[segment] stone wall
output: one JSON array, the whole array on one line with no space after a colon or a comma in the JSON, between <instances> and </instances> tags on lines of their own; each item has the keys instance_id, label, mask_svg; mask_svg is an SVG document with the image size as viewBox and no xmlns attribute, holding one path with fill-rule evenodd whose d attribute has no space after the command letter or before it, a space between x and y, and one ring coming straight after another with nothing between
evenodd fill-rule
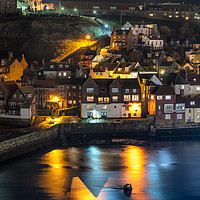
<instances>
[{"instance_id":1,"label":"stone wall","mask_svg":"<svg viewBox=\"0 0 200 200\"><path fill-rule=\"evenodd\" d=\"M3 161L8 160L8 159L22 155L44 147L50 145L57 139L58 135L58 125L57 125L47 129L38 131L30 133L29 134L18 137L8 140L1 142L0 143L0 162Z\"/></svg>"}]
</instances>

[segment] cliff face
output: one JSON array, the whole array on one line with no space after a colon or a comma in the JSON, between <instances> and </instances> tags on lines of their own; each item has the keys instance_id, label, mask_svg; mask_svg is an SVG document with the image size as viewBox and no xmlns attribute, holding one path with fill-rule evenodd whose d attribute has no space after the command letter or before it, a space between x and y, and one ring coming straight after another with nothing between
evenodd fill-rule
<instances>
[{"instance_id":1,"label":"cliff face","mask_svg":"<svg viewBox=\"0 0 200 200\"><path fill-rule=\"evenodd\" d=\"M28 60L40 60L43 58L47 61L57 57L61 54L66 51L67 46L66 43L72 43L73 46L73 41L83 38L88 34L92 36L99 36L102 32L101 28L91 19L85 18L81 18L69 16L65 17L52 17L47 17L0 17L0 52L5 52L12 51L16 55L21 55L23 52Z\"/></svg>"}]
</instances>

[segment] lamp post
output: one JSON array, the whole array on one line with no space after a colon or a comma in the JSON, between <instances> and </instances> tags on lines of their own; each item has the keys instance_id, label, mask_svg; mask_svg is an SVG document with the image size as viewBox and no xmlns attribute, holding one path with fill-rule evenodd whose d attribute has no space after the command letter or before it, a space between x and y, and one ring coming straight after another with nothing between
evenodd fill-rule
<instances>
[{"instance_id":1,"label":"lamp post","mask_svg":"<svg viewBox=\"0 0 200 200\"><path fill-rule=\"evenodd\" d=\"M91 36L90 35L86 35L86 39L88 40L88 45L89 47L89 43Z\"/></svg>"},{"instance_id":2,"label":"lamp post","mask_svg":"<svg viewBox=\"0 0 200 200\"><path fill-rule=\"evenodd\" d=\"M108 25L109 24L105 24L104 26L106 33L107 36Z\"/></svg>"}]
</instances>

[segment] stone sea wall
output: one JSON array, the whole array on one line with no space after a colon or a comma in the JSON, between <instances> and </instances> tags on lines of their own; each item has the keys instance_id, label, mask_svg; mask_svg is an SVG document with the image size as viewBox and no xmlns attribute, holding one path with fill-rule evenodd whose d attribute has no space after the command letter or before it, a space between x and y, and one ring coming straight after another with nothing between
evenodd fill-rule
<instances>
[{"instance_id":1,"label":"stone sea wall","mask_svg":"<svg viewBox=\"0 0 200 200\"><path fill-rule=\"evenodd\" d=\"M50 145L56 140L58 136L58 132L59 126L57 125L47 129L38 131L30 133L29 134L14 138L1 142L0 143L0 162L3 161L25 154Z\"/></svg>"}]
</instances>

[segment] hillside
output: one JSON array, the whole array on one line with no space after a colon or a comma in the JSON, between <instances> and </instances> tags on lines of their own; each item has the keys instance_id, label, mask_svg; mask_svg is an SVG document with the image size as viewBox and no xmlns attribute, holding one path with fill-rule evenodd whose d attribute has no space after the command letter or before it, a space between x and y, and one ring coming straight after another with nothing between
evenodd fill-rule
<instances>
[{"instance_id":1,"label":"hillside","mask_svg":"<svg viewBox=\"0 0 200 200\"><path fill-rule=\"evenodd\" d=\"M59 17L55 16L54 17L50 16L40 16L34 17L35 16L30 17L0 17L0 48L1 56L6 55L8 51L12 51L16 56L20 56L23 52L28 60L40 60L43 58L47 61L57 57L64 52L66 52L69 45L72 49L74 44L75 49L77 44L78 39L84 39L87 34L89 34L92 36L97 36L101 35L102 31L100 27L90 18L80 18L73 16L63 16Z\"/></svg>"}]
</instances>

